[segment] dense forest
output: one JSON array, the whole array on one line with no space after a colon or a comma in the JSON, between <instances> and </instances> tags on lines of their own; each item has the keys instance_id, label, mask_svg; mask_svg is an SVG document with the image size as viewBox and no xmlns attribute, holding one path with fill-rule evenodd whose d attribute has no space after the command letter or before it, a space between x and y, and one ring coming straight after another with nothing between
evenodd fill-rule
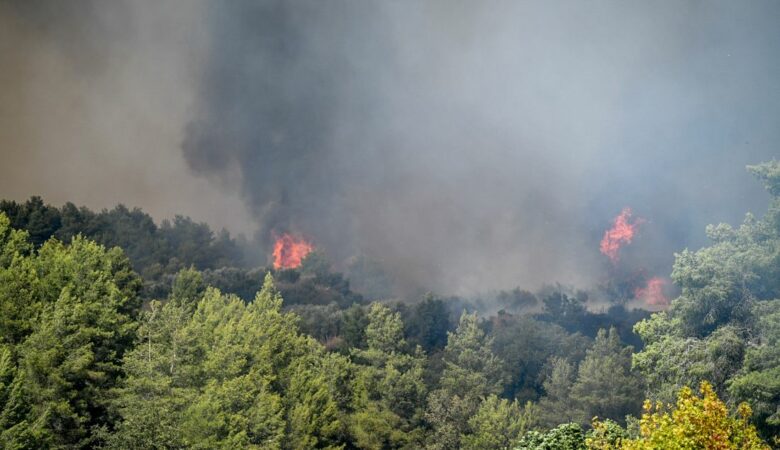
<instances>
[{"instance_id":1,"label":"dense forest","mask_svg":"<svg viewBox=\"0 0 780 450\"><path fill-rule=\"evenodd\" d=\"M313 251L298 268L276 270L246 255L246 242L182 216L158 225L143 211L122 206L96 213L69 203L59 209L34 196L28 202L0 202L0 447L9 449L86 448L127 449L231 448L456 449L763 449L780 443L780 165L776 161L748 167L773 197L763 219L749 214L738 228L724 224L708 226L709 246L677 253L671 276L680 293L667 310L653 313L616 304L598 311L590 310L587 295L558 285L533 292L518 289L499 293L492 313L471 299L424 294L421 298L382 299L353 290L346 275L332 271L324 255Z\"/></svg>"}]
</instances>

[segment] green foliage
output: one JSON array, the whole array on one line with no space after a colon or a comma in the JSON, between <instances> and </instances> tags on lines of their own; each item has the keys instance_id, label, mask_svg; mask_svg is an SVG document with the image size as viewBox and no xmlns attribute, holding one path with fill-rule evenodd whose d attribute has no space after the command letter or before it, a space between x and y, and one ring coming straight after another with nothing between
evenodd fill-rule
<instances>
[{"instance_id":1,"label":"green foliage","mask_svg":"<svg viewBox=\"0 0 780 450\"><path fill-rule=\"evenodd\" d=\"M403 324L398 313L379 303L373 303L369 309L366 333L368 349L364 350L355 350L354 355L357 361L363 363L358 369L357 376L354 387L356 412L351 419L351 429L356 438L358 445L368 448L404 448L419 440L424 401L427 390L423 380L424 356L420 348L412 355L404 353L406 345L403 335ZM363 411L371 411L372 415L368 416Z\"/></svg>"},{"instance_id":2,"label":"green foliage","mask_svg":"<svg viewBox=\"0 0 780 450\"><path fill-rule=\"evenodd\" d=\"M95 444L93 429L109 424L112 419L109 408L114 387L123 375L122 360L124 353L131 348L136 335L136 319L141 306L138 294L140 283L120 249L108 249L78 236L68 246L51 239L34 252L25 244L26 234L8 229L9 221L0 213L0 236L2 240L0 278L7 281L0 290L0 306L5 313L0 324L0 334L3 340L0 362L4 388L2 410L4 447L13 448L82 447Z\"/></svg>"},{"instance_id":3,"label":"green foliage","mask_svg":"<svg viewBox=\"0 0 780 450\"><path fill-rule=\"evenodd\" d=\"M334 383L339 380L330 372L333 368L322 354L314 353L295 360L291 368L290 382L284 398L287 424L286 432L288 440L283 447L295 449L304 449L330 447L337 447L337 442L343 440L343 417L339 409L338 394L344 394L343 390L334 390ZM337 360L342 364L347 364L342 360Z\"/></svg>"},{"instance_id":4,"label":"green foliage","mask_svg":"<svg viewBox=\"0 0 780 450\"><path fill-rule=\"evenodd\" d=\"M45 426L45 416L37 418L31 414L32 399L25 382L25 372L18 369L13 355L9 347L0 345L0 448L29 449L45 448L50 446L53 437L50 432Z\"/></svg>"},{"instance_id":5,"label":"green foliage","mask_svg":"<svg viewBox=\"0 0 780 450\"><path fill-rule=\"evenodd\" d=\"M775 161L748 168L764 181L773 198L765 218L759 220L748 214L742 226L735 230L724 224L708 227L707 232L714 244L695 252L685 251L677 255L672 278L682 289L682 293L673 306L673 314L680 318L680 325L684 334L700 337L727 323L738 325L749 325L752 302L756 300L768 300L780 297L780 221L780 200L778 190L778 162Z\"/></svg>"},{"instance_id":6,"label":"green foliage","mask_svg":"<svg viewBox=\"0 0 780 450\"><path fill-rule=\"evenodd\" d=\"M468 420L475 415L483 398L500 393L504 379L504 363L491 351L492 339L487 337L479 325L478 316L464 312L461 316L456 332L448 334L448 342L443 355L444 368L440 382L440 387L429 396L426 418L433 428L433 432L429 437L427 447L434 449L459 448L461 437L469 432Z\"/></svg>"},{"instance_id":7,"label":"green foliage","mask_svg":"<svg viewBox=\"0 0 780 450\"><path fill-rule=\"evenodd\" d=\"M420 345L425 351L429 353L443 349L447 342L447 334L450 330L451 325L449 315L449 311L444 301L428 293L424 299L410 308L409 312L404 318L407 326L405 332L412 344Z\"/></svg>"},{"instance_id":8,"label":"green foliage","mask_svg":"<svg viewBox=\"0 0 780 450\"><path fill-rule=\"evenodd\" d=\"M526 290L523 290L518 287L510 291L501 291L496 296L496 300L505 310L515 312L534 307L539 303L538 298L532 293Z\"/></svg>"},{"instance_id":9,"label":"green foliage","mask_svg":"<svg viewBox=\"0 0 780 450\"><path fill-rule=\"evenodd\" d=\"M299 271L303 276L307 276L323 278L328 277L331 272L329 263L323 252L318 250L314 250L306 255L301 264Z\"/></svg>"},{"instance_id":10,"label":"green foliage","mask_svg":"<svg viewBox=\"0 0 780 450\"><path fill-rule=\"evenodd\" d=\"M617 423L609 419L602 421L597 418L593 418L593 429L587 433L586 440L586 445L588 449L599 450L610 450L622 448L623 442L630 438L629 433Z\"/></svg>"},{"instance_id":11,"label":"green foliage","mask_svg":"<svg viewBox=\"0 0 780 450\"><path fill-rule=\"evenodd\" d=\"M736 376L730 381L729 391L737 401L745 401L752 405L758 422L766 435L780 435L780 300L758 302L754 307L754 314L757 319L756 331L751 344L747 351L743 366Z\"/></svg>"},{"instance_id":12,"label":"green foliage","mask_svg":"<svg viewBox=\"0 0 780 450\"><path fill-rule=\"evenodd\" d=\"M480 328L478 316L474 314L468 314L464 312L461 316L458 327L454 333L448 333L448 342L443 355L445 367L439 386L451 395L457 395L464 398L471 397L485 397L491 394L497 394L501 392L504 380L504 362L493 353L492 349L493 339L487 336L484 331Z\"/></svg>"},{"instance_id":13,"label":"green foliage","mask_svg":"<svg viewBox=\"0 0 780 450\"><path fill-rule=\"evenodd\" d=\"M503 320L495 320L492 328L493 344L493 351L505 362L508 379L504 389L504 395L509 398L517 398L522 401L537 400L543 392L544 370L549 367L549 362L556 358L565 357L576 363L583 358L590 341L580 334L570 334L558 325L541 321L528 317L503 316ZM555 424L560 423L560 419L556 419Z\"/></svg>"},{"instance_id":14,"label":"green foliage","mask_svg":"<svg viewBox=\"0 0 780 450\"><path fill-rule=\"evenodd\" d=\"M54 240L43 245L37 253L25 241L26 233L13 231L6 223L2 231L2 273L9 281L5 305L9 312L3 330L7 346L0 354L3 442L6 447L41 448L60 446L122 448L324 448L348 445L360 448L473 448L510 447L524 431L536 426L537 407L496 397L505 388L505 364L493 351L494 344L475 314L464 314L456 331L447 333L449 313L442 301L429 297L408 312L412 326L405 326L399 313L378 302L367 308L356 305L319 326L345 338L353 359L326 353L323 347L297 330L298 317L282 311L283 299L270 274L266 274L262 288L249 304L206 285L200 272L191 268L177 273L166 302L153 301L140 313L140 281L119 249L107 250L81 237L73 237L69 246ZM437 389L429 395L425 379L425 354L407 341L407 335L436 349L444 333L448 343L441 353L442 370ZM562 353L582 352L582 338L570 338L554 325L538 323L541 339L552 336L549 346L561 346ZM295 283L322 275L306 273L288 279Z\"/></svg>"},{"instance_id":15,"label":"green foliage","mask_svg":"<svg viewBox=\"0 0 780 450\"><path fill-rule=\"evenodd\" d=\"M780 216L779 163L774 161L749 168L766 186L773 198L766 215L759 220L748 214L743 224L736 229L724 224L706 228L712 244L695 252L686 250L677 254L672 277L681 289L681 295L673 301L671 309L637 324L634 328L646 344L645 349L634 356L634 365L647 379L651 397L669 402L678 389L706 380L712 382L715 392L726 397L727 401L746 400L755 407L758 428L766 437L780 431L777 412L780 407L780 394L776 381L780 360L769 342L777 342L777 317L773 300L780 297Z\"/></svg>"},{"instance_id":16,"label":"green foliage","mask_svg":"<svg viewBox=\"0 0 780 450\"><path fill-rule=\"evenodd\" d=\"M559 423L577 421L581 420L583 415L571 395L571 391L576 377L576 369L567 359L560 357L556 357L551 359L551 371L549 376L545 380L543 384L545 395L539 402L540 416L540 420L542 424L548 427L552 427Z\"/></svg>"},{"instance_id":17,"label":"green foliage","mask_svg":"<svg viewBox=\"0 0 780 450\"><path fill-rule=\"evenodd\" d=\"M666 407L660 404L653 405L650 401L645 402L645 410L640 421L641 435L635 439L622 438L617 446L607 447L603 439L600 446L596 446L594 441L590 443L595 448L617 448L629 450L672 448L683 450L714 449L766 450L770 449L758 436L754 427L749 422L751 411L747 404L739 405L737 417L729 415L727 406L719 399L710 385L704 381L700 388L701 397L696 396L690 388L685 387L680 390L674 408L670 404ZM593 427L598 431L603 428L597 421Z\"/></svg>"},{"instance_id":18,"label":"green foliage","mask_svg":"<svg viewBox=\"0 0 780 450\"><path fill-rule=\"evenodd\" d=\"M183 272L180 285L188 289L175 290L166 304L152 303L139 331L142 341L128 356L126 364L128 375L116 406L123 419L109 442L113 448L122 448L140 438L165 443L164 447L222 448L279 448L302 449L334 445L343 435L338 396L344 394L335 384L340 371L334 372L333 362L316 342L298 333L295 316L281 312L282 299L269 274L253 302L247 305L235 296L224 295L214 288L206 289L194 310L190 307L193 297L181 296L179 292L198 292L190 289L197 280L191 273Z\"/></svg>"},{"instance_id":19,"label":"green foliage","mask_svg":"<svg viewBox=\"0 0 780 450\"><path fill-rule=\"evenodd\" d=\"M19 365L25 369L29 392L33 395L34 415L47 411L49 425L58 442L65 444L86 444L90 428L105 423L110 397L108 393L122 375L121 359L135 337L135 317L140 306L137 297L129 296L111 275L114 267L111 254L96 244L77 237L68 247L56 241L49 241L41 248L37 261L42 284L46 286L46 293L54 297L56 288L60 292L44 310L35 329L20 346L20 354L25 355Z\"/></svg>"},{"instance_id":20,"label":"green foliage","mask_svg":"<svg viewBox=\"0 0 780 450\"><path fill-rule=\"evenodd\" d=\"M571 321L584 314L586 310L583 299L575 297L569 296L559 290L551 293L543 299L544 313L550 316L565 322Z\"/></svg>"},{"instance_id":21,"label":"green foliage","mask_svg":"<svg viewBox=\"0 0 780 450\"><path fill-rule=\"evenodd\" d=\"M302 332L313 337L324 344L330 350L335 350L344 352L348 352L349 348L345 342L344 337L345 331L346 311L342 309L335 303L325 305L293 305L288 307L288 310L295 313L299 318L299 326Z\"/></svg>"},{"instance_id":22,"label":"green foliage","mask_svg":"<svg viewBox=\"0 0 780 450\"><path fill-rule=\"evenodd\" d=\"M650 319L637 325L637 332L649 342L643 351L633 356L633 366L645 376L653 398L668 402L673 400L677 392L681 387L710 380L718 392L723 393L729 379L741 366L746 343L734 326L724 326L703 339L692 337L682 337L675 333L665 334L656 334L656 329L665 327L665 315L659 314Z\"/></svg>"},{"instance_id":23,"label":"green foliage","mask_svg":"<svg viewBox=\"0 0 780 450\"><path fill-rule=\"evenodd\" d=\"M324 273L322 268L319 274L303 274L297 269L290 269L277 272L278 279L277 287L284 294L286 303L291 305L302 304L313 304L324 305L335 303L341 307L346 308L355 303L363 303L363 298L351 290L349 282L341 274L329 272Z\"/></svg>"},{"instance_id":24,"label":"green foliage","mask_svg":"<svg viewBox=\"0 0 780 450\"><path fill-rule=\"evenodd\" d=\"M405 344L403 332L403 325L399 313L394 313L387 307L379 303L373 303L369 309L368 318L369 322L365 332L369 350L371 350L388 355L402 350Z\"/></svg>"},{"instance_id":25,"label":"green foliage","mask_svg":"<svg viewBox=\"0 0 780 450\"><path fill-rule=\"evenodd\" d=\"M127 448L135 445L139 448L182 448L185 442L180 421L186 407L195 400L195 391L188 384L184 376L187 372L183 366L182 348L187 344L184 329L192 314L185 304L172 301L164 303L154 301L142 316L138 333L140 340L136 348L125 357L125 367L127 376L118 392L114 407L122 417L115 433L108 436L109 448Z\"/></svg>"},{"instance_id":26,"label":"green foliage","mask_svg":"<svg viewBox=\"0 0 780 450\"><path fill-rule=\"evenodd\" d=\"M171 302L181 305L186 306L188 310L193 310L195 306L202 296L206 289L201 273L193 268L189 268L181 271L177 274L172 286L170 297Z\"/></svg>"},{"instance_id":27,"label":"green foliage","mask_svg":"<svg viewBox=\"0 0 780 450\"><path fill-rule=\"evenodd\" d=\"M225 232L215 236L207 226L179 217L158 227L144 212L121 207L97 213L68 204L58 210L35 198L23 204L2 201L0 216L0 448L25 449L70 448L204 449L265 448L471 449L766 448L757 433L767 438L780 431L780 170L775 162L749 168L764 182L775 199L761 221L749 216L738 230L725 225L707 228L713 245L678 254L672 276L682 291L669 310L637 323L635 329L645 345L632 359L628 326L644 313L616 307L601 315L585 310L585 295L552 286L538 296L518 290L498 294L505 307L519 312L540 298L544 308L541 314L518 316L502 312L486 321L464 311L455 330L451 331L451 305L466 305L463 299L442 300L429 295L416 304L364 304L343 276L331 272L323 255L313 252L299 269L274 272L236 267L241 261L235 242ZM676 406L647 406L641 420L633 419L626 431L617 423L636 412L645 386L651 399L677 400ZM750 406L740 405L735 416L726 407L742 401L752 405L756 427L750 424ZM685 386L704 382L699 397ZM141 299L156 291L164 300ZM242 295L225 294L213 285ZM592 418L593 430L582 431ZM146 285L132 268L142 271Z\"/></svg>"},{"instance_id":28,"label":"green foliage","mask_svg":"<svg viewBox=\"0 0 780 450\"><path fill-rule=\"evenodd\" d=\"M623 347L615 328L608 331L601 330L577 368L564 358L553 358L550 376L544 382L545 395L539 403L542 423L548 426L553 426L563 420L587 425L594 416L604 417L623 422L626 415L638 413L640 409L640 401L643 391L643 384L639 378L631 369L631 347Z\"/></svg>"},{"instance_id":29,"label":"green foliage","mask_svg":"<svg viewBox=\"0 0 780 450\"><path fill-rule=\"evenodd\" d=\"M469 432L462 435L461 440L462 448L472 450L511 449L534 422L535 411L533 405L528 402L523 409L516 400L512 401L501 399L495 395L491 395L482 401L476 413L468 420Z\"/></svg>"},{"instance_id":30,"label":"green foliage","mask_svg":"<svg viewBox=\"0 0 780 450\"><path fill-rule=\"evenodd\" d=\"M636 322L649 316L649 312L639 309L628 310L622 303L613 304L604 312L591 312L586 307L588 293L581 291L577 291L558 285L544 287L538 296L543 299L543 309L541 314L534 315L537 320L558 325L567 332L573 334L578 333L590 338L595 338L600 329L616 328L622 341L637 346L641 346L641 342L631 330ZM625 287L633 294L636 282ZM624 300L626 295L617 297Z\"/></svg>"},{"instance_id":31,"label":"green foliage","mask_svg":"<svg viewBox=\"0 0 780 450\"><path fill-rule=\"evenodd\" d=\"M766 189L770 192L770 194L776 197L780 197L780 162L774 160L772 161L747 167L748 171L752 173L765 184Z\"/></svg>"},{"instance_id":32,"label":"green foliage","mask_svg":"<svg viewBox=\"0 0 780 450\"><path fill-rule=\"evenodd\" d=\"M37 196L33 196L26 202L22 204L6 200L0 201L0 212L4 212L10 222L10 226L16 229L22 229L27 230L30 242L37 247L41 246L45 242L62 226L60 214L57 208L44 204L43 200Z\"/></svg>"},{"instance_id":33,"label":"green foliage","mask_svg":"<svg viewBox=\"0 0 780 450\"><path fill-rule=\"evenodd\" d=\"M341 274L329 272L319 275L308 273L302 274L300 269L287 269L274 272L275 282L276 287L283 293L286 306L301 305L316 305L325 306L334 304L341 309L345 309L356 303L363 304L363 297L351 290L349 282L343 278ZM224 267L217 269L209 269L201 272L206 285L218 287L221 291L234 294L246 301L251 301L261 285L268 269L257 268L249 269L237 267ZM167 292L167 288L159 291Z\"/></svg>"},{"instance_id":34,"label":"green foliage","mask_svg":"<svg viewBox=\"0 0 780 450\"><path fill-rule=\"evenodd\" d=\"M363 307L357 305L352 305L345 311L343 329L342 335L346 345L350 348L363 348L366 342L365 333L368 323L368 318Z\"/></svg>"},{"instance_id":35,"label":"green foliage","mask_svg":"<svg viewBox=\"0 0 780 450\"><path fill-rule=\"evenodd\" d=\"M26 232L14 230L10 225L10 220L0 212L0 342L12 344L17 344L32 332L32 328L43 307L40 297L40 280L35 267L34 259L29 257L32 247L27 241L28 236Z\"/></svg>"},{"instance_id":36,"label":"green foliage","mask_svg":"<svg viewBox=\"0 0 780 450\"><path fill-rule=\"evenodd\" d=\"M595 340L592 347L588 350L585 359L579 364L577 379L572 388L570 393L573 400L583 412L586 420L595 416L608 418L622 422L627 414L639 413L640 404L639 400L644 390L641 380L631 370L631 358L632 348L623 346L615 329L601 330Z\"/></svg>"},{"instance_id":37,"label":"green foliage","mask_svg":"<svg viewBox=\"0 0 780 450\"><path fill-rule=\"evenodd\" d=\"M476 413L480 403L480 398L469 397L465 398L457 395L452 395L445 390L441 389L434 391L429 395L425 413L425 418L432 430L427 436L425 448L433 450L444 450L457 449L461 447L461 439L469 430L468 420Z\"/></svg>"},{"instance_id":38,"label":"green foliage","mask_svg":"<svg viewBox=\"0 0 780 450\"><path fill-rule=\"evenodd\" d=\"M515 450L584 450L587 448L585 442L585 434L579 424L573 423L569 423L560 425L546 432L531 431L525 434L518 444Z\"/></svg>"},{"instance_id":39,"label":"green foliage","mask_svg":"<svg viewBox=\"0 0 780 450\"><path fill-rule=\"evenodd\" d=\"M164 280L164 275L172 275L182 269L192 266L200 270L215 269L225 266L244 267L244 255L239 243L225 231L216 234L204 223L197 223L186 217L176 216L173 221L163 221L158 227L149 215L137 208L131 210L121 204L111 210L104 210L98 213L68 203L61 208L46 205L40 197L33 197L26 202L0 201L0 212L5 212L13 228L28 230L31 244L38 248L53 236L66 243L81 235L109 248L121 247L132 263L133 267L147 282L147 292L164 291L167 286Z\"/></svg>"}]
</instances>

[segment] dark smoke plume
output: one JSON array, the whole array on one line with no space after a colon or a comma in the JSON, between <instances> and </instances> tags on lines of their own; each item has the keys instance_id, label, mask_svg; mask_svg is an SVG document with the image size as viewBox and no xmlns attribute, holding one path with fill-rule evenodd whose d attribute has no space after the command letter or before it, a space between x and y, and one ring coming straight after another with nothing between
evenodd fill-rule
<instances>
[{"instance_id":1,"label":"dark smoke plume","mask_svg":"<svg viewBox=\"0 0 780 450\"><path fill-rule=\"evenodd\" d=\"M0 167L0 195L20 199L36 193L53 202L75 201L99 208L121 202L146 208L158 217L178 212L221 225L249 229L235 196L241 197L266 246L273 231L291 231L309 236L335 262L344 263L357 254L377 262L405 288L459 293L561 282L586 287L608 278L611 264L599 251L599 242L614 216L627 206L647 222L621 255L622 271L652 276L669 274L673 251L704 244L704 225L718 221L739 222L746 211L760 213L768 198L743 167L778 155L780 104L780 4L774 1L595 2L278 0L196 1L0 1L0 145L4 162Z\"/></svg>"},{"instance_id":2,"label":"dark smoke plume","mask_svg":"<svg viewBox=\"0 0 780 450\"><path fill-rule=\"evenodd\" d=\"M774 87L780 49L777 3L757 2L744 9L728 2L679 4L543 2L366 2L244 1L210 9L212 41L197 117L189 126L183 152L194 171L211 176L239 172L242 193L262 226L258 235L267 240L275 229L307 232L338 259L359 252L382 260L388 269L413 285L433 284L438 289L461 292L485 287L559 280L588 284L604 273L605 261L598 253L598 241L612 217L627 205L649 221L624 260L655 273L669 273L672 251L702 243L703 225L716 220L738 220L747 209L760 209L766 198L743 170L745 164L767 158L777 151L778 90Z\"/></svg>"}]
</instances>

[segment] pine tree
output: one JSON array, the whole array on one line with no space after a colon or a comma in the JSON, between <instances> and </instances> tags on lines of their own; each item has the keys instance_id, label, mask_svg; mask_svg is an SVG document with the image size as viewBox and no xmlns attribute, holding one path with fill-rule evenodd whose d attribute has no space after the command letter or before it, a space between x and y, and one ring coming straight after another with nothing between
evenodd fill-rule
<instances>
[{"instance_id":1,"label":"pine tree","mask_svg":"<svg viewBox=\"0 0 780 450\"><path fill-rule=\"evenodd\" d=\"M379 303L373 303L369 310L366 331L368 349L364 350L356 350L352 353L359 364L354 387L356 412L351 418L351 432L355 436L357 445L362 448L399 448L418 443L426 388L423 379L424 356L421 349L417 348L414 354L405 353L406 342L403 333L403 324L399 314Z\"/></svg>"},{"instance_id":2,"label":"pine tree","mask_svg":"<svg viewBox=\"0 0 780 450\"><path fill-rule=\"evenodd\" d=\"M516 400L501 399L495 395L491 395L482 401L476 413L468 420L469 432L461 436L462 448L468 450L485 450L512 449L534 421L536 413L535 408L530 402L522 408Z\"/></svg>"},{"instance_id":3,"label":"pine tree","mask_svg":"<svg viewBox=\"0 0 780 450\"><path fill-rule=\"evenodd\" d=\"M636 414L640 411L643 388L640 378L631 370L631 359L632 347L623 347L616 329L612 328L607 332L604 328L600 330L591 348L587 351L585 359L579 365L577 379L571 390L571 397L583 414L581 421L587 424L594 416L623 422L627 414Z\"/></svg>"},{"instance_id":4,"label":"pine tree","mask_svg":"<svg viewBox=\"0 0 780 450\"><path fill-rule=\"evenodd\" d=\"M433 429L426 446L431 449L451 449L460 448L462 436L468 432L469 426L468 421L477 411L482 400L492 394L498 394L502 389L504 374L503 362L491 352L492 339L487 337L480 327L477 315L462 313L458 327L454 333L448 333L448 342L444 350L443 360L445 365L440 382L440 387L429 396L426 418Z\"/></svg>"}]
</instances>

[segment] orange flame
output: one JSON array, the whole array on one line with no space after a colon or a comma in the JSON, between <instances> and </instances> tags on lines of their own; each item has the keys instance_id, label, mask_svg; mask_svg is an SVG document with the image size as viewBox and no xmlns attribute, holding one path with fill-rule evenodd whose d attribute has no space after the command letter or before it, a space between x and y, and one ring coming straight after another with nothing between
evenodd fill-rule
<instances>
[{"instance_id":1,"label":"orange flame","mask_svg":"<svg viewBox=\"0 0 780 450\"><path fill-rule=\"evenodd\" d=\"M619 260L619 251L622 246L631 242L639 226L644 220L640 219L634 220L632 224L630 221L632 213L630 208L626 207L622 211L613 221L613 226L608 230L606 230L600 244L600 252L610 258L613 264Z\"/></svg>"},{"instance_id":2,"label":"orange flame","mask_svg":"<svg viewBox=\"0 0 780 450\"><path fill-rule=\"evenodd\" d=\"M664 288L666 285L666 280L660 277L653 277L647 281L645 288L636 288L634 292L635 298L643 300L648 305L667 307L671 302L664 292Z\"/></svg>"},{"instance_id":3,"label":"orange flame","mask_svg":"<svg viewBox=\"0 0 780 450\"><path fill-rule=\"evenodd\" d=\"M285 233L276 239L274 245L273 254L274 260L273 265L275 269L287 269L296 268L300 266L303 260L314 248L312 244L303 238L295 236Z\"/></svg>"}]
</instances>

